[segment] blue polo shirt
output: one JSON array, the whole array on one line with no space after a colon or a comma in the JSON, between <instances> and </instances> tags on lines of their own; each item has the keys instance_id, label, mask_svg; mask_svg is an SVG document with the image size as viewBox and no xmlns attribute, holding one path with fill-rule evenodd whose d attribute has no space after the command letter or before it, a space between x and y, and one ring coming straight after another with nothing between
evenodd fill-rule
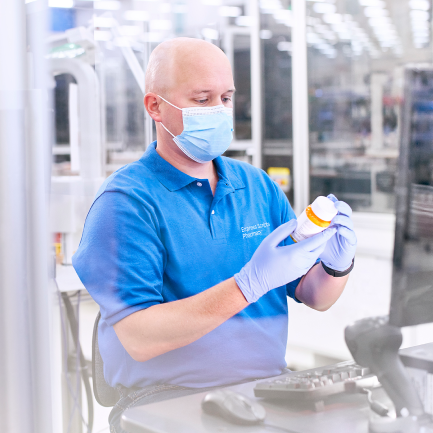
<instances>
[{"instance_id":1,"label":"blue polo shirt","mask_svg":"<svg viewBox=\"0 0 433 433\"><path fill-rule=\"evenodd\" d=\"M104 377L111 386L121 384L127 387L164 383L193 387L203 387L227 384L243 380L279 375L285 367L285 356L288 327L287 295L296 300L294 294L299 279L271 291L217 328L193 343L143 362L134 361L122 346L113 328L114 324L133 313L157 304L174 301L195 295L233 276L248 262L263 239L277 227L295 217L289 202L278 186L262 171L248 164L220 156L214 160L219 180L213 196L208 180L194 178L178 170L158 155L155 141L149 147L140 160L125 166L110 176L101 187L87 217L80 245L73 259L73 265L85 287L100 307L102 317L99 328L99 345L104 364ZM290 237L285 243L292 243Z\"/></svg>"}]
</instances>

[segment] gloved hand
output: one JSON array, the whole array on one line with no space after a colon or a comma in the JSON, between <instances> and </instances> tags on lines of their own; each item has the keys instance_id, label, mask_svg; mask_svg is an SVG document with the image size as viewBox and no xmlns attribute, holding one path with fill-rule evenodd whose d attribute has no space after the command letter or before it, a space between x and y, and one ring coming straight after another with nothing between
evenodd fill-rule
<instances>
[{"instance_id":1,"label":"gloved hand","mask_svg":"<svg viewBox=\"0 0 433 433\"><path fill-rule=\"evenodd\" d=\"M310 238L295 244L286 246L277 246L283 241L297 228L297 221L293 219L277 228L263 240L248 263L234 277L238 286L249 303L255 302L262 296L272 289L282 286L306 274L323 251L327 241L336 233L337 228L329 228L322 232Z\"/></svg>"},{"instance_id":2,"label":"gloved hand","mask_svg":"<svg viewBox=\"0 0 433 433\"><path fill-rule=\"evenodd\" d=\"M348 204L342 201L339 201L332 193L327 197L333 201L338 213L333 219L331 223L331 227L337 227L337 234L331 238L327 243L323 252L319 255L322 261L327 267L341 272L349 268L354 257L357 243L357 238L355 233L353 230L353 223L351 219L352 210Z\"/></svg>"}]
</instances>

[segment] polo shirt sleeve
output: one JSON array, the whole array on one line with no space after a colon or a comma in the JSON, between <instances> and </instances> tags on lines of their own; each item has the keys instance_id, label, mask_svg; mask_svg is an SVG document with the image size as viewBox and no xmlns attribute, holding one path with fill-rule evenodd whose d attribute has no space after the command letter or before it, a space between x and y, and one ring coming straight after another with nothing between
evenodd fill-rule
<instances>
[{"instance_id":1,"label":"polo shirt sleeve","mask_svg":"<svg viewBox=\"0 0 433 433\"><path fill-rule=\"evenodd\" d=\"M295 214L286 196L278 185L274 181L274 187L278 196L279 206L281 214L281 225L293 219L297 219ZM286 285L286 292L288 296L298 303L303 303L297 299L295 295L295 291L302 277L301 277L287 284ZM290 245L295 242L289 237L284 241L284 245Z\"/></svg>"},{"instance_id":2,"label":"polo shirt sleeve","mask_svg":"<svg viewBox=\"0 0 433 433\"><path fill-rule=\"evenodd\" d=\"M88 214L79 248L73 258L73 265L82 282L94 300L99 304L102 318L111 326L132 313L163 302L162 292L163 272L166 257L166 253L159 235L159 229L155 215L142 203L126 194L117 192L105 192L97 198Z\"/></svg>"}]
</instances>

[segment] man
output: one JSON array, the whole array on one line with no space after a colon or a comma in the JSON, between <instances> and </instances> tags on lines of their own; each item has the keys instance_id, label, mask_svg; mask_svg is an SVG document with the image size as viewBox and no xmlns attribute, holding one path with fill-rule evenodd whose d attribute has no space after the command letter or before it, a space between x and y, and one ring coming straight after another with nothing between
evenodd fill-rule
<instances>
[{"instance_id":1,"label":"man","mask_svg":"<svg viewBox=\"0 0 433 433\"><path fill-rule=\"evenodd\" d=\"M152 53L146 75L145 108L156 123L157 141L151 144L141 159L120 169L106 180L98 193L87 218L80 247L74 257L73 264L84 285L101 308L99 340L106 382L120 390L123 397L110 416L111 431L120 433L119 418L124 408L227 384L278 375L284 371L288 323L287 296L319 311L327 310L343 292L348 276L335 277L329 274L329 268L346 275L353 265L356 237L352 229L349 206L333 198L339 213L334 219L332 227L309 239L295 244L289 236L297 226L296 219L288 201L280 189L264 172L244 163L219 156L229 147L232 136L232 96L235 90L230 64L222 51L212 44L197 39L179 38L160 44ZM316 263L320 256L328 268Z\"/></svg>"}]
</instances>

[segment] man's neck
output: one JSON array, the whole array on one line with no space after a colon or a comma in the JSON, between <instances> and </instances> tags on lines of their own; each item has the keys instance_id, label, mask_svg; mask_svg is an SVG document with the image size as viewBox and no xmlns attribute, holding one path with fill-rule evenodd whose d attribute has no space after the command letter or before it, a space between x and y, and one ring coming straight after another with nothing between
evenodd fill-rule
<instances>
[{"instance_id":1,"label":"man's neck","mask_svg":"<svg viewBox=\"0 0 433 433\"><path fill-rule=\"evenodd\" d=\"M180 171L192 177L200 179L208 179L213 193L214 195L218 179L217 172L213 161L202 163L197 163L188 157L178 148L173 141L173 145L164 142L164 140L157 140L157 146L156 150L161 157Z\"/></svg>"}]
</instances>

